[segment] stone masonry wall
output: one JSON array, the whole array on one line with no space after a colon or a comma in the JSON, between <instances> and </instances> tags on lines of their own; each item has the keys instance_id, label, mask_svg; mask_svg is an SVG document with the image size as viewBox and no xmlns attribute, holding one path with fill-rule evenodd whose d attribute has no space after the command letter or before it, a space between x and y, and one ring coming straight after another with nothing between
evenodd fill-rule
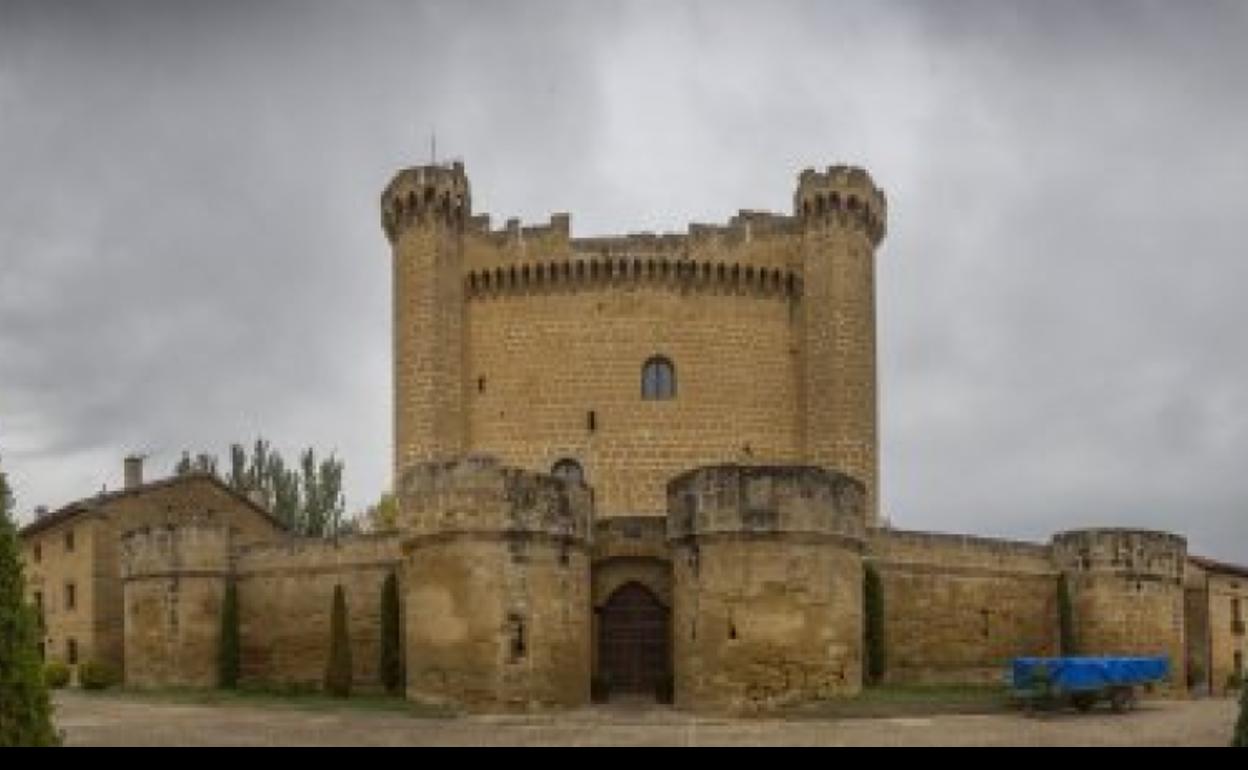
<instances>
[{"instance_id":1,"label":"stone masonry wall","mask_svg":"<svg viewBox=\"0 0 1248 770\"><path fill-rule=\"evenodd\" d=\"M1012 657L1056 655L1058 634L1057 577L1048 546L966 536L892 530L873 530L868 555L880 574L883 592L887 662L886 682L999 682Z\"/></svg>"},{"instance_id":2,"label":"stone masonry wall","mask_svg":"<svg viewBox=\"0 0 1248 770\"><path fill-rule=\"evenodd\" d=\"M329 650L332 603L335 585L344 586L354 686L366 690L379 688L380 605L383 582L391 572L397 573L400 565L399 542L396 534L345 537L337 542L293 537L277 543L241 548L236 555L236 569L240 618L241 680L248 683L290 685L318 688L322 685Z\"/></svg>"},{"instance_id":3,"label":"stone masonry wall","mask_svg":"<svg viewBox=\"0 0 1248 770\"><path fill-rule=\"evenodd\" d=\"M1069 574L1073 596L1076 647L1081 654L1112 655L1167 655L1170 659L1173 684L1182 687L1186 684L1186 645L1184 639L1184 568L1186 561L1186 542L1182 537L1167 533L1125 529L1090 529L1061 533L1053 537L1054 563Z\"/></svg>"},{"instance_id":4,"label":"stone masonry wall","mask_svg":"<svg viewBox=\"0 0 1248 770\"><path fill-rule=\"evenodd\" d=\"M473 709L506 709L556 705L573 706L588 702L591 658L590 603L590 541L592 530L592 499L587 487L502 466L489 458L470 458L463 461L410 465L400 488L400 525L404 538L407 693L412 700L458 704Z\"/></svg>"},{"instance_id":5,"label":"stone masonry wall","mask_svg":"<svg viewBox=\"0 0 1248 770\"><path fill-rule=\"evenodd\" d=\"M188 525L174 528L159 527L130 533L121 540L124 616L125 684L134 687L182 686L211 688L217 684L217 661L220 633L220 613L229 566L230 532L225 527Z\"/></svg>"},{"instance_id":6,"label":"stone masonry wall","mask_svg":"<svg viewBox=\"0 0 1248 770\"><path fill-rule=\"evenodd\" d=\"M668 530L672 545L674 611L672 627L676 704L685 709L754 713L813 700L857 693L861 685L863 486L847 477L817 468L719 466L687 472L668 484Z\"/></svg>"}]
</instances>

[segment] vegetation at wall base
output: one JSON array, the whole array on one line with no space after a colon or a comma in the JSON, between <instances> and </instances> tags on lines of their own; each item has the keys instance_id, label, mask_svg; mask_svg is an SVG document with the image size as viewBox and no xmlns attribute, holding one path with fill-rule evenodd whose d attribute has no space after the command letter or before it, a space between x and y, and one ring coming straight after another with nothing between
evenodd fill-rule
<instances>
[{"instance_id":1,"label":"vegetation at wall base","mask_svg":"<svg viewBox=\"0 0 1248 770\"><path fill-rule=\"evenodd\" d=\"M239 615L237 597L237 588L234 580L227 580L222 609L218 669L218 686L224 689L233 689L237 687L240 665Z\"/></svg>"},{"instance_id":2,"label":"vegetation at wall base","mask_svg":"<svg viewBox=\"0 0 1248 770\"><path fill-rule=\"evenodd\" d=\"M884 626L884 603L882 583L878 572L873 565L867 564L864 569L864 642L865 662L864 671L866 684L875 685L883 681L887 666Z\"/></svg>"},{"instance_id":3,"label":"vegetation at wall base","mask_svg":"<svg viewBox=\"0 0 1248 770\"><path fill-rule=\"evenodd\" d=\"M107 663L96 661L89 661L80 665L78 671L79 683L84 690L103 690L114 686L120 683L120 677L115 669Z\"/></svg>"},{"instance_id":4,"label":"vegetation at wall base","mask_svg":"<svg viewBox=\"0 0 1248 770\"><path fill-rule=\"evenodd\" d=\"M400 626L400 607L396 574L392 572L387 576L382 589L380 613L380 675L384 689L391 694L396 694L402 691L405 677L403 668Z\"/></svg>"},{"instance_id":5,"label":"vegetation at wall base","mask_svg":"<svg viewBox=\"0 0 1248 770\"><path fill-rule=\"evenodd\" d=\"M5 475L0 471L0 747L60 745L60 738L52 724L52 711L44 676L44 668L38 653L39 626L35 609L26 603L24 593L25 587L16 526L12 516L13 499Z\"/></svg>"},{"instance_id":6,"label":"vegetation at wall base","mask_svg":"<svg viewBox=\"0 0 1248 770\"><path fill-rule=\"evenodd\" d=\"M341 585L335 585L331 621L330 646L325 678L325 689L328 694L338 697L349 697L352 685L352 665L347 625L345 596Z\"/></svg>"},{"instance_id":7,"label":"vegetation at wall base","mask_svg":"<svg viewBox=\"0 0 1248 770\"><path fill-rule=\"evenodd\" d=\"M1239 747L1248 748L1248 687L1241 688L1239 708L1239 716L1234 729L1231 745L1233 747Z\"/></svg>"},{"instance_id":8,"label":"vegetation at wall base","mask_svg":"<svg viewBox=\"0 0 1248 770\"><path fill-rule=\"evenodd\" d=\"M68 686L71 676L71 671L67 664L60 661L50 661L44 667L44 679L46 686L50 689L58 689Z\"/></svg>"}]
</instances>

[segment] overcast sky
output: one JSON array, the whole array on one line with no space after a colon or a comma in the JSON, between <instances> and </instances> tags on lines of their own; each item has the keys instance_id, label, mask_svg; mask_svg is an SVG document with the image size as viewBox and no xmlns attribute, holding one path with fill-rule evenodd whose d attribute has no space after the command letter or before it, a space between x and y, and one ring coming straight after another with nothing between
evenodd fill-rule
<instances>
[{"instance_id":1,"label":"overcast sky","mask_svg":"<svg viewBox=\"0 0 1248 770\"><path fill-rule=\"evenodd\" d=\"M168 473L183 449L215 451L263 433L288 454L307 444L345 458L349 508L366 506L389 482L391 436L389 251L379 225L378 194L397 168L427 161L434 129L439 157L465 160L476 211L543 222L551 211L571 211L573 235L684 229L689 221L722 222L741 207L788 212L800 169L846 162L867 167L889 196L889 233L878 255L883 510L896 526L1043 540L1074 525L1142 526L1186 533L1195 552L1248 564L1248 262L1244 229L1248 199L1248 2L952 2L685 3L149 2L0 2L0 451L23 514L120 485L123 454L148 451L148 478Z\"/></svg>"}]
</instances>

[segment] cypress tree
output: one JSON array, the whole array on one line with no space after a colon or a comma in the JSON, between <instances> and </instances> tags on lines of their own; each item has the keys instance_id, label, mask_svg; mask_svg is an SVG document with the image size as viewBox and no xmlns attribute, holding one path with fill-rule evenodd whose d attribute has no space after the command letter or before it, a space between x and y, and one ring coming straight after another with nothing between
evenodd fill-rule
<instances>
[{"instance_id":1,"label":"cypress tree","mask_svg":"<svg viewBox=\"0 0 1248 770\"><path fill-rule=\"evenodd\" d=\"M24 581L16 525L11 517L12 499L5 475L0 471L0 747L59 745L60 740L51 722L51 708L38 651L38 626L35 610L26 603L24 595Z\"/></svg>"},{"instance_id":2,"label":"cypress tree","mask_svg":"<svg viewBox=\"0 0 1248 770\"><path fill-rule=\"evenodd\" d=\"M329 656L326 669L325 688L329 694L339 697L349 697L352 683L352 663L348 635L345 596L341 585L336 585L333 600Z\"/></svg>"},{"instance_id":3,"label":"cypress tree","mask_svg":"<svg viewBox=\"0 0 1248 770\"><path fill-rule=\"evenodd\" d=\"M236 584L231 578L226 585L221 615L219 658L219 687L226 689L236 689L238 681L240 662L239 616Z\"/></svg>"},{"instance_id":4,"label":"cypress tree","mask_svg":"<svg viewBox=\"0 0 1248 770\"><path fill-rule=\"evenodd\" d=\"M874 565L868 564L864 566L864 643L866 680L868 684L877 684L882 681L886 670L886 657L884 623L884 600L881 579Z\"/></svg>"},{"instance_id":5,"label":"cypress tree","mask_svg":"<svg viewBox=\"0 0 1248 770\"><path fill-rule=\"evenodd\" d=\"M1063 572L1059 577L1058 588L1059 635L1060 655L1064 657L1076 655L1076 647L1074 633L1072 602L1067 575Z\"/></svg>"},{"instance_id":6,"label":"cypress tree","mask_svg":"<svg viewBox=\"0 0 1248 770\"><path fill-rule=\"evenodd\" d=\"M394 694L401 691L404 681L404 676L401 653L400 610L396 575L392 572L387 576L382 589L380 613L380 627L381 637L379 670L382 683L388 693Z\"/></svg>"},{"instance_id":7,"label":"cypress tree","mask_svg":"<svg viewBox=\"0 0 1248 770\"><path fill-rule=\"evenodd\" d=\"M1238 720L1235 726L1231 744L1232 747L1239 747L1248 748L1248 685L1241 685L1240 704L1240 711Z\"/></svg>"}]
</instances>

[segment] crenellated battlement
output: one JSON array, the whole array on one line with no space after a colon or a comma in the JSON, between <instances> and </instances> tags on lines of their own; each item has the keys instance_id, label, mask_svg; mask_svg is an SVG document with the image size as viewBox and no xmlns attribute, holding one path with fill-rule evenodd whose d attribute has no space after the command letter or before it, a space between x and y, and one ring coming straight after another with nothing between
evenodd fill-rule
<instances>
[{"instance_id":1,"label":"crenellated battlement","mask_svg":"<svg viewBox=\"0 0 1248 770\"><path fill-rule=\"evenodd\" d=\"M440 225L452 228L463 228L471 219L471 197L470 186L462 164L457 161L452 166L432 165L415 167L401 170L387 186L381 197L382 227L392 243L411 225Z\"/></svg>"},{"instance_id":2,"label":"crenellated battlement","mask_svg":"<svg viewBox=\"0 0 1248 770\"><path fill-rule=\"evenodd\" d=\"M673 540L717 534L748 534L832 536L861 544L865 538L864 519L865 489L861 483L844 474L820 468L797 466L747 466L727 464L695 469L678 476L668 484L668 537Z\"/></svg>"},{"instance_id":3,"label":"crenellated battlement","mask_svg":"<svg viewBox=\"0 0 1248 770\"><path fill-rule=\"evenodd\" d=\"M548 474L537 473L504 466L492 457L471 456L460 460L414 464L405 471L400 488L399 528L405 539L444 535L540 534L561 539L588 542L592 535L593 506L591 489L583 484L566 482Z\"/></svg>"},{"instance_id":4,"label":"crenellated battlement","mask_svg":"<svg viewBox=\"0 0 1248 770\"><path fill-rule=\"evenodd\" d=\"M465 279L465 298L484 299L504 294L549 291L609 289L624 286L647 286L682 291L716 292L727 294L745 294L789 300L800 300L802 288L801 276L792 270L768 269L750 264L659 258L596 258L541 262L528 262L469 272Z\"/></svg>"},{"instance_id":5,"label":"crenellated battlement","mask_svg":"<svg viewBox=\"0 0 1248 770\"><path fill-rule=\"evenodd\" d=\"M824 173L808 168L800 174L798 187L794 199L794 211L805 227L839 227L863 231L874 245L878 245L886 233L887 207L885 194L874 182L865 170L848 166L831 166Z\"/></svg>"},{"instance_id":6,"label":"crenellated battlement","mask_svg":"<svg viewBox=\"0 0 1248 770\"><path fill-rule=\"evenodd\" d=\"M1059 568L1079 573L1105 575L1119 575L1133 579L1148 578L1181 583L1186 559L1186 540L1178 535L1150 530L1111 528L1091 528L1064 532L1053 536L1053 551L1054 559Z\"/></svg>"},{"instance_id":7,"label":"crenellated battlement","mask_svg":"<svg viewBox=\"0 0 1248 770\"><path fill-rule=\"evenodd\" d=\"M189 524L145 527L124 533L120 540L121 574L124 579L181 575L223 575L231 569L231 536L227 527L209 524Z\"/></svg>"}]
</instances>

